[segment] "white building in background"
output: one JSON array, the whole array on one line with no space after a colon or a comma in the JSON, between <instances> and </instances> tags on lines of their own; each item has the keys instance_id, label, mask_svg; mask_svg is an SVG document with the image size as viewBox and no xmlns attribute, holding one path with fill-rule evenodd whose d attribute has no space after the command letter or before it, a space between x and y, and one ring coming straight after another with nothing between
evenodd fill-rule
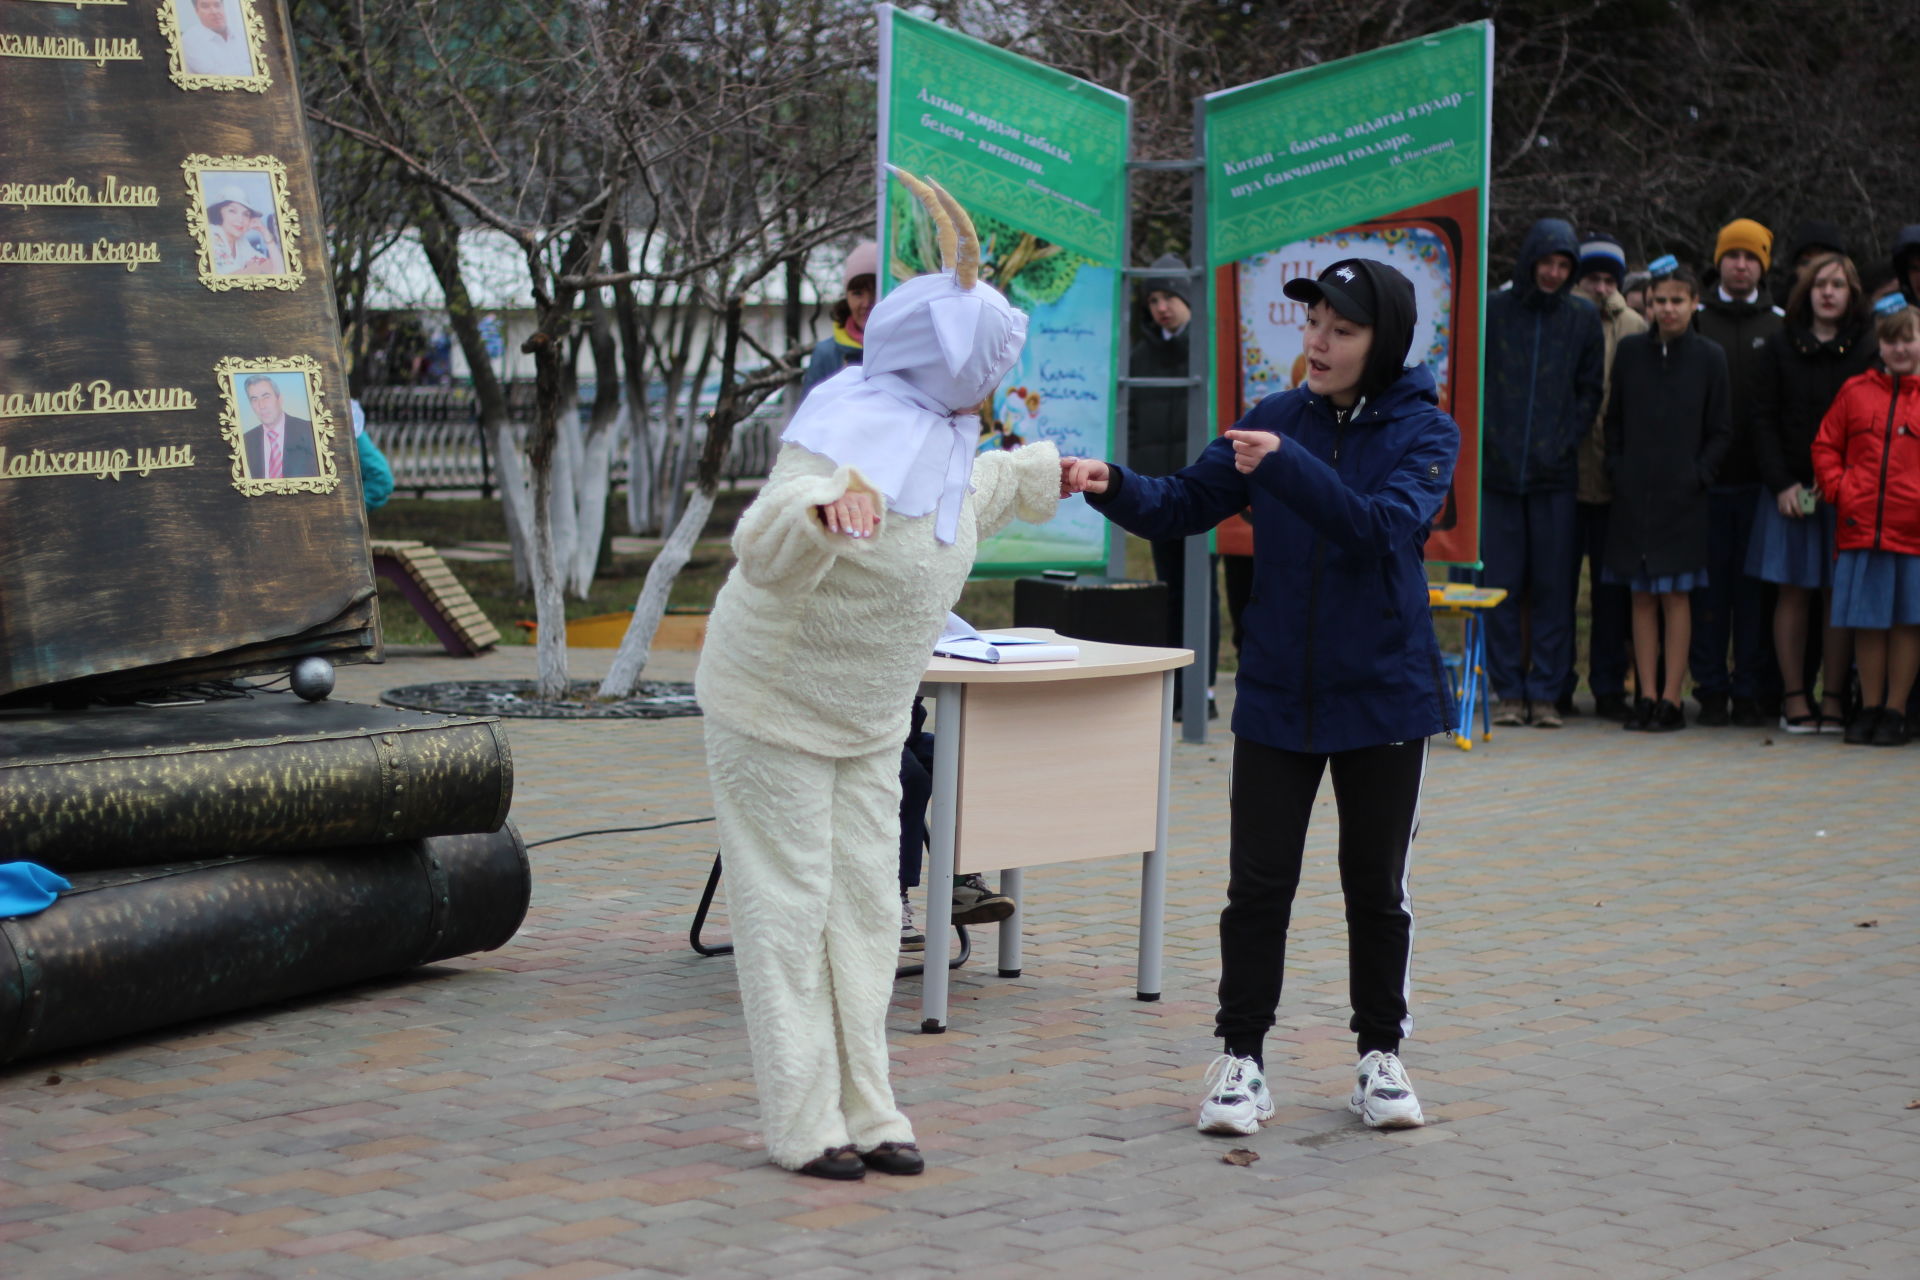
<instances>
[{"instance_id":1,"label":"white building in background","mask_svg":"<svg viewBox=\"0 0 1920 1280\"><path fill-rule=\"evenodd\" d=\"M458 245L463 275L475 308L490 320L488 340L497 376L509 381L533 378L533 358L519 349L534 327L533 303L524 254L508 236L488 228L471 228L461 233ZM370 265L366 305L369 313L412 315L428 334L451 333L445 298L415 233L405 234ZM847 246L817 251L802 288L803 340L813 342L831 333L830 305L838 298L840 264ZM785 345L784 276L777 273L748 296L745 312L746 332L763 347L776 352ZM451 350L451 373L457 383L471 377L464 353L456 341ZM760 364L758 356L744 343L740 358L745 369ZM594 378L590 359L583 354L580 372L583 382ZM694 349L696 361L705 333L697 330ZM718 385L717 358L708 380Z\"/></svg>"}]
</instances>

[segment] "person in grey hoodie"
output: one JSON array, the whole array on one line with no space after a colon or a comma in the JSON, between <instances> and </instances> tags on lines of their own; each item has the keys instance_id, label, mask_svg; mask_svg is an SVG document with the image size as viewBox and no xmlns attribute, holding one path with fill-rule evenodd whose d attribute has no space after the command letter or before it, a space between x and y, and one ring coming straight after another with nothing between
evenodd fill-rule
<instances>
[{"instance_id":1,"label":"person in grey hoodie","mask_svg":"<svg viewBox=\"0 0 1920 1280\"><path fill-rule=\"evenodd\" d=\"M1510 595L1487 616L1487 670L1497 704L1494 723L1559 727L1562 721L1556 706L1573 663L1573 589L1567 578L1575 559L1578 452L1601 407L1605 372L1605 344L1598 310L1572 292L1581 246L1570 222L1549 218L1535 223L1523 241L1509 287L1491 293L1485 312L1485 380L1482 438L1481 552L1486 586L1504 588Z\"/></svg>"}]
</instances>

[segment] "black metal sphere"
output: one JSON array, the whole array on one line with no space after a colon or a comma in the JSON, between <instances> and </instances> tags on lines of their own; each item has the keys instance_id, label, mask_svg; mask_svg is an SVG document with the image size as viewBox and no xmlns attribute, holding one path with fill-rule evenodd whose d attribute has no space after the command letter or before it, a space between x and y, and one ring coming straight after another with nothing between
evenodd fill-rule
<instances>
[{"instance_id":1,"label":"black metal sphere","mask_svg":"<svg viewBox=\"0 0 1920 1280\"><path fill-rule=\"evenodd\" d=\"M290 674L290 688L299 697L310 702L326 699L334 688L335 674L331 663L323 657L314 655L302 658L295 663Z\"/></svg>"}]
</instances>

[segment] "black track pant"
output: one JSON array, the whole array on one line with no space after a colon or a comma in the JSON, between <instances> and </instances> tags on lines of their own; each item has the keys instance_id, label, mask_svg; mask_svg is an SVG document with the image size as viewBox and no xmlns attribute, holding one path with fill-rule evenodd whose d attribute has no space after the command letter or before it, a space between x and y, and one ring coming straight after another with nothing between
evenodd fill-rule
<instances>
[{"instance_id":1,"label":"black track pant","mask_svg":"<svg viewBox=\"0 0 1920 1280\"><path fill-rule=\"evenodd\" d=\"M1259 1039L1275 1023L1292 903L1301 875L1305 837L1322 774L1330 764L1339 818L1338 860L1348 925L1352 1023L1362 1055L1374 1049L1393 1053L1412 1026L1408 1010L1413 923L1408 882L1409 850L1417 825L1428 743L1423 739L1329 754L1290 752L1238 738L1232 763L1229 901L1220 920L1222 965L1216 1033L1230 1042Z\"/></svg>"}]
</instances>

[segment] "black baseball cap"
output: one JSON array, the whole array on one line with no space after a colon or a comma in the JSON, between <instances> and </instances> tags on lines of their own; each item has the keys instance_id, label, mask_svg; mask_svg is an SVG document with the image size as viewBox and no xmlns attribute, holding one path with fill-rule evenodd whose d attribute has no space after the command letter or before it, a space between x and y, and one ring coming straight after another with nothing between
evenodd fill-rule
<instances>
[{"instance_id":1,"label":"black baseball cap","mask_svg":"<svg viewBox=\"0 0 1920 1280\"><path fill-rule=\"evenodd\" d=\"M1333 264L1321 272L1317 279L1296 278L1285 285L1283 291L1288 298L1311 305L1324 300L1341 316L1357 324L1373 326L1380 307L1374 280L1359 259L1345 259Z\"/></svg>"}]
</instances>

